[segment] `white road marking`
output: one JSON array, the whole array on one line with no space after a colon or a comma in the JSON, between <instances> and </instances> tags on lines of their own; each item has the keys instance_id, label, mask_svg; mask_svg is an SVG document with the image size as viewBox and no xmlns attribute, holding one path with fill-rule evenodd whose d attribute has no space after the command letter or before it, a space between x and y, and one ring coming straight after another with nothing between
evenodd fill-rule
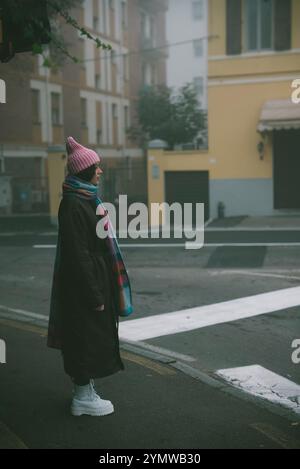
<instances>
[{"instance_id":1,"label":"white road marking","mask_svg":"<svg viewBox=\"0 0 300 469\"><path fill-rule=\"evenodd\" d=\"M206 243L197 245L189 241L188 244L190 244L191 248L198 249L202 248L211 247L215 248L218 247L300 247L300 243L295 242L287 243ZM118 243L120 247L125 248L164 248L169 247L186 247L186 243L167 243L163 244L158 243L140 244L122 244ZM32 248L56 248L56 245L33 245Z\"/></svg>"},{"instance_id":2,"label":"white road marking","mask_svg":"<svg viewBox=\"0 0 300 469\"><path fill-rule=\"evenodd\" d=\"M40 232L36 234L39 236L57 236L58 234L58 232L56 231L53 231L49 232Z\"/></svg>"},{"instance_id":3,"label":"white road marking","mask_svg":"<svg viewBox=\"0 0 300 469\"><path fill-rule=\"evenodd\" d=\"M118 243L119 247L124 248L153 248L160 247L164 248L175 247L185 247L185 244L181 243L181 244L176 243L172 244L166 244L168 243L162 244L122 244ZM33 245L33 248L45 248L47 249L52 248L56 248L56 245ZM204 246L200 245L199 245L198 249L199 249Z\"/></svg>"},{"instance_id":4,"label":"white road marking","mask_svg":"<svg viewBox=\"0 0 300 469\"><path fill-rule=\"evenodd\" d=\"M43 248L47 249L52 248L56 248L56 245L33 245L33 248Z\"/></svg>"},{"instance_id":5,"label":"white road marking","mask_svg":"<svg viewBox=\"0 0 300 469\"><path fill-rule=\"evenodd\" d=\"M4 237L11 236L17 236L30 235L34 235L37 233L30 231L23 231L21 232L8 232L0 233L0 236Z\"/></svg>"},{"instance_id":6,"label":"white road marking","mask_svg":"<svg viewBox=\"0 0 300 469\"><path fill-rule=\"evenodd\" d=\"M294 287L270 292L204 306L196 307L174 312L155 315L139 319L129 319L120 323L119 332L121 338L134 341L143 340L188 331L256 316L294 307L300 305L300 287Z\"/></svg>"},{"instance_id":7,"label":"white road marking","mask_svg":"<svg viewBox=\"0 0 300 469\"><path fill-rule=\"evenodd\" d=\"M291 226L289 227L268 227L270 226L262 227L264 226L256 227L210 227L208 226L211 221L210 219L204 224L205 232L262 232L300 232L300 227ZM58 231L41 232L33 231L17 231L15 232L6 232L0 233L0 236L6 237L7 236L37 235L40 236L56 236L58 233ZM139 233L144 234L151 233L158 233L162 231L162 229L154 228L150 230L139 230ZM117 233L127 233L127 230L121 230ZM193 234L196 230L196 228L191 228Z\"/></svg>"},{"instance_id":8,"label":"white road marking","mask_svg":"<svg viewBox=\"0 0 300 469\"><path fill-rule=\"evenodd\" d=\"M227 247L225 246L234 247L285 247L290 246L295 247L300 246L300 242L280 242L276 243L209 243L205 244L205 248L206 246L213 247Z\"/></svg>"},{"instance_id":9,"label":"white road marking","mask_svg":"<svg viewBox=\"0 0 300 469\"><path fill-rule=\"evenodd\" d=\"M265 277L276 278L296 280L300 281L300 277L299 276L295 276L280 274L274 274L270 272L262 272L235 270L231 269L229 270L219 270L214 272L210 272L211 277L212 276L225 275L239 275L252 276Z\"/></svg>"},{"instance_id":10,"label":"white road marking","mask_svg":"<svg viewBox=\"0 0 300 469\"><path fill-rule=\"evenodd\" d=\"M215 374L221 377L232 385L248 393L290 409L300 416L300 385L293 382L259 365L252 365L243 367L219 370Z\"/></svg>"},{"instance_id":11,"label":"white road marking","mask_svg":"<svg viewBox=\"0 0 300 469\"><path fill-rule=\"evenodd\" d=\"M229 228L221 227L220 228L214 227L207 227L206 226L205 231L214 232L275 232L285 232L289 231L296 232L300 232L300 227L283 227L285 228L279 227L265 227L259 226L261 227L227 227Z\"/></svg>"}]
</instances>

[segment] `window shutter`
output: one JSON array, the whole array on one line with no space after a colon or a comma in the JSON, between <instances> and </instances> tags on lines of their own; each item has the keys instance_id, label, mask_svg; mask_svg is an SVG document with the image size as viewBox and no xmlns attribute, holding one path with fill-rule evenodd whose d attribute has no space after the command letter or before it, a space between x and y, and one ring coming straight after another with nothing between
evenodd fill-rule
<instances>
[{"instance_id":1,"label":"window shutter","mask_svg":"<svg viewBox=\"0 0 300 469\"><path fill-rule=\"evenodd\" d=\"M242 0L227 0L226 11L226 43L227 55L241 54L242 44Z\"/></svg>"},{"instance_id":2,"label":"window shutter","mask_svg":"<svg viewBox=\"0 0 300 469\"><path fill-rule=\"evenodd\" d=\"M274 0L275 6L275 12L274 16L275 26L275 50L279 51L282 50L287 50L291 49L291 0Z\"/></svg>"}]
</instances>

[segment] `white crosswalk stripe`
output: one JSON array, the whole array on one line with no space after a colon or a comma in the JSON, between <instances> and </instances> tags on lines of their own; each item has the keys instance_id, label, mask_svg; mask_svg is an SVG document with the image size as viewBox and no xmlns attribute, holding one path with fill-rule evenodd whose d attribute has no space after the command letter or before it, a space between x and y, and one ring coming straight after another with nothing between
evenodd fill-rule
<instances>
[{"instance_id":1,"label":"white crosswalk stripe","mask_svg":"<svg viewBox=\"0 0 300 469\"><path fill-rule=\"evenodd\" d=\"M143 318L124 321L120 325L119 333L122 339L136 341L185 332L206 327L257 316L264 314L268 314L300 305L300 287L294 287L251 296L204 306L191 308L174 312L155 315Z\"/></svg>"},{"instance_id":2,"label":"white crosswalk stripe","mask_svg":"<svg viewBox=\"0 0 300 469\"><path fill-rule=\"evenodd\" d=\"M282 406L291 410L295 413L300 416L300 385L297 384L259 365L253 365L228 369L218 370L215 374L231 384L231 385L257 397L264 399L274 404Z\"/></svg>"}]
</instances>

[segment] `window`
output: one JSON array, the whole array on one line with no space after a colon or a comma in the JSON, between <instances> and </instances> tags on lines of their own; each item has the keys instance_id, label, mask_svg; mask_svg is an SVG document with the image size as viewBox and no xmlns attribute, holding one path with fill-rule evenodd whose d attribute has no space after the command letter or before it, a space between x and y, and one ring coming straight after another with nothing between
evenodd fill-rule
<instances>
[{"instance_id":1,"label":"window","mask_svg":"<svg viewBox=\"0 0 300 469\"><path fill-rule=\"evenodd\" d=\"M242 51L251 51L272 50L281 51L290 50L292 46L292 0L227 0L226 5L226 51L227 55L236 55L242 53Z\"/></svg>"},{"instance_id":2,"label":"window","mask_svg":"<svg viewBox=\"0 0 300 469\"><path fill-rule=\"evenodd\" d=\"M199 40L195 40L193 41L194 51L194 55L197 57L202 57L203 55L203 42L200 38Z\"/></svg>"},{"instance_id":3,"label":"window","mask_svg":"<svg viewBox=\"0 0 300 469\"><path fill-rule=\"evenodd\" d=\"M83 38L81 35L80 40L80 41L78 45L78 52L80 63L80 67L83 69L85 69L86 65L85 58L85 43Z\"/></svg>"},{"instance_id":4,"label":"window","mask_svg":"<svg viewBox=\"0 0 300 469\"><path fill-rule=\"evenodd\" d=\"M103 22L103 26L104 34L107 34L107 14L106 1L103 1L102 4L103 9L102 14Z\"/></svg>"},{"instance_id":5,"label":"window","mask_svg":"<svg viewBox=\"0 0 300 469\"><path fill-rule=\"evenodd\" d=\"M192 4L192 9L193 19L198 20L199 20L203 19L204 15L203 9L204 7L203 0L193 1Z\"/></svg>"},{"instance_id":6,"label":"window","mask_svg":"<svg viewBox=\"0 0 300 469\"><path fill-rule=\"evenodd\" d=\"M194 87L198 97L202 97L203 96L204 88L204 82L203 77L195 77L193 81L194 83Z\"/></svg>"},{"instance_id":7,"label":"window","mask_svg":"<svg viewBox=\"0 0 300 469\"><path fill-rule=\"evenodd\" d=\"M95 31L99 31L99 18L95 16L93 18L93 28Z\"/></svg>"},{"instance_id":8,"label":"window","mask_svg":"<svg viewBox=\"0 0 300 469\"><path fill-rule=\"evenodd\" d=\"M123 55L123 72L124 80L128 80L129 79L128 64L128 55Z\"/></svg>"},{"instance_id":9,"label":"window","mask_svg":"<svg viewBox=\"0 0 300 469\"><path fill-rule=\"evenodd\" d=\"M156 83L156 67L154 63L151 67L151 84L153 87Z\"/></svg>"},{"instance_id":10,"label":"window","mask_svg":"<svg viewBox=\"0 0 300 469\"><path fill-rule=\"evenodd\" d=\"M61 98L59 93L56 93L52 92L51 95L51 106L52 124L55 125L60 125L61 123L61 114L60 110Z\"/></svg>"},{"instance_id":11,"label":"window","mask_svg":"<svg viewBox=\"0 0 300 469\"><path fill-rule=\"evenodd\" d=\"M116 53L113 49L111 52L111 60L112 64L116 65L117 61L116 58Z\"/></svg>"},{"instance_id":12,"label":"window","mask_svg":"<svg viewBox=\"0 0 300 469\"><path fill-rule=\"evenodd\" d=\"M31 90L32 108L32 122L35 124L39 124L40 122L40 91L38 90Z\"/></svg>"},{"instance_id":13,"label":"window","mask_svg":"<svg viewBox=\"0 0 300 469\"><path fill-rule=\"evenodd\" d=\"M129 127L129 108L128 106L124 106L124 124L125 132Z\"/></svg>"},{"instance_id":14,"label":"window","mask_svg":"<svg viewBox=\"0 0 300 469\"><path fill-rule=\"evenodd\" d=\"M101 76L98 74L96 74L95 77L95 85L96 89L100 90L101 88Z\"/></svg>"},{"instance_id":15,"label":"window","mask_svg":"<svg viewBox=\"0 0 300 469\"><path fill-rule=\"evenodd\" d=\"M150 38L154 39L155 37L155 22L153 17L151 17L150 20L150 26L149 24L150 30Z\"/></svg>"},{"instance_id":16,"label":"window","mask_svg":"<svg viewBox=\"0 0 300 469\"><path fill-rule=\"evenodd\" d=\"M156 72L155 69L155 65L152 65L148 63L143 63L142 68L142 73L143 85L150 86L154 84L153 79L155 82L155 76Z\"/></svg>"},{"instance_id":17,"label":"window","mask_svg":"<svg viewBox=\"0 0 300 469\"><path fill-rule=\"evenodd\" d=\"M82 127L86 127L87 125L87 100L85 98L81 98L81 125Z\"/></svg>"},{"instance_id":18,"label":"window","mask_svg":"<svg viewBox=\"0 0 300 469\"><path fill-rule=\"evenodd\" d=\"M102 143L101 138L102 140L102 131L101 129L97 129L97 138L96 136L97 140L97 144L101 144Z\"/></svg>"},{"instance_id":19,"label":"window","mask_svg":"<svg viewBox=\"0 0 300 469\"><path fill-rule=\"evenodd\" d=\"M114 10L114 6L115 8L114 4L114 0L109 0L109 6L111 10Z\"/></svg>"},{"instance_id":20,"label":"window","mask_svg":"<svg viewBox=\"0 0 300 469\"><path fill-rule=\"evenodd\" d=\"M125 28L127 28L127 5L125 1L122 1L121 4L121 8L122 22L122 26Z\"/></svg>"},{"instance_id":21,"label":"window","mask_svg":"<svg viewBox=\"0 0 300 469\"><path fill-rule=\"evenodd\" d=\"M118 118L117 107L117 106L118 105L114 104L112 106L112 113L113 119L117 119Z\"/></svg>"},{"instance_id":22,"label":"window","mask_svg":"<svg viewBox=\"0 0 300 469\"><path fill-rule=\"evenodd\" d=\"M146 17L145 13L141 13L141 31L143 39L145 37L146 23Z\"/></svg>"},{"instance_id":23,"label":"window","mask_svg":"<svg viewBox=\"0 0 300 469\"><path fill-rule=\"evenodd\" d=\"M155 30L155 25L154 18L152 17L148 14L143 12L142 14L141 12L141 27L142 37L145 39L152 39L154 38Z\"/></svg>"},{"instance_id":24,"label":"window","mask_svg":"<svg viewBox=\"0 0 300 469\"><path fill-rule=\"evenodd\" d=\"M146 85L147 83L147 65L144 63L143 62L142 69L142 81L143 85Z\"/></svg>"},{"instance_id":25,"label":"window","mask_svg":"<svg viewBox=\"0 0 300 469\"><path fill-rule=\"evenodd\" d=\"M273 22L274 24L273 15L273 0L244 0L245 22L245 50L249 51L268 50L273 49Z\"/></svg>"}]
</instances>

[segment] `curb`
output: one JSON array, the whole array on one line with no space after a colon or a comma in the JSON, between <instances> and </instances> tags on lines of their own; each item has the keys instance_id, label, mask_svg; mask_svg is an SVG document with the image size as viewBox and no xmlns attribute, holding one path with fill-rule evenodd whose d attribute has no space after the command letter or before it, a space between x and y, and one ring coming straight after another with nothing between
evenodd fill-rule
<instances>
[{"instance_id":1,"label":"curb","mask_svg":"<svg viewBox=\"0 0 300 469\"><path fill-rule=\"evenodd\" d=\"M253 396L240 389L236 388L219 378L214 377L212 372L201 370L193 367L169 355L167 348L165 354L161 353L162 349L159 347L160 353L153 350L146 349L143 345L138 343L134 344L123 339L120 339L120 349L137 354L163 364L167 365L204 384L229 395L260 407L276 415L286 419L292 422L300 421L300 413L299 415L284 407L267 401L257 396ZM14 313L6 313L0 310L0 319L9 320L24 323L31 326L40 327L46 330L48 325L48 318L42 318L42 315L35 315L36 317L25 317L20 314ZM152 345L152 349L156 348Z\"/></svg>"}]
</instances>

